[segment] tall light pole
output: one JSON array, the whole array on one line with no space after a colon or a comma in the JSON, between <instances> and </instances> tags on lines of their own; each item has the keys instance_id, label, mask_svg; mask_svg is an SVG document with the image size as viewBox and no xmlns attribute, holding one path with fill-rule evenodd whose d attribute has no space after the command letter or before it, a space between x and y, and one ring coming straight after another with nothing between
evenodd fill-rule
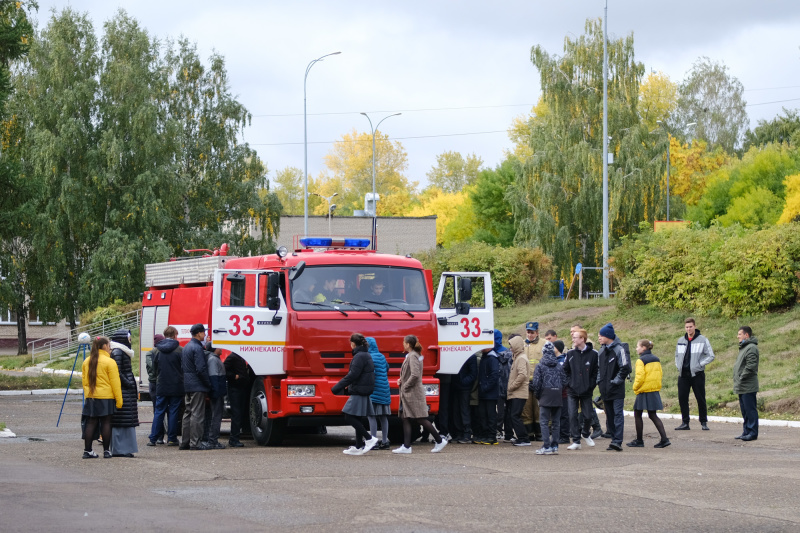
<instances>
[{"instance_id":1,"label":"tall light pole","mask_svg":"<svg viewBox=\"0 0 800 533\"><path fill-rule=\"evenodd\" d=\"M609 209L608 188L608 118L607 91L608 66L607 43L607 0L606 0L604 12L603 47L603 156L603 177L602 190L603 198L603 298L607 299L610 297L609 284L609 226L608 213Z\"/></svg>"},{"instance_id":2,"label":"tall light pole","mask_svg":"<svg viewBox=\"0 0 800 533\"><path fill-rule=\"evenodd\" d=\"M376 189L375 157L376 150L375 146L375 135L380 124L385 120L391 117L402 115L400 112L389 115L380 120L374 128L373 128L371 119L367 113L363 112L361 114L367 118L370 124L372 136L372 198L373 224L372 249L376 250L376 245L375 241L376 237L376 224L377 212Z\"/></svg>"},{"instance_id":3,"label":"tall light pole","mask_svg":"<svg viewBox=\"0 0 800 533\"><path fill-rule=\"evenodd\" d=\"M328 204L329 237L332 235L331 229L331 225L332 211L336 208L336 204L331 203L333 198L339 194L336 191L333 195L326 197L314 192L308 194L312 194L326 200Z\"/></svg>"},{"instance_id":4,"label":"tall light pole","mask_svg":"<svg viewBox=\"0 0 800 533\"><path fill-rule=\"evenodd\" d=\"M667 135L666 160L667 169L666 180L666 220L670 222L670 170L671 166L670 151L670 134L665 125L660 119L656 121L663 129ZM697 122L693 122L686 125L685 127L695 126Z\"/></svg>"},{"instance_id":5,"label":"tall light pole","mask_svg":"<svg viewBox=\"0 0 800 533\"><path fill-rule=\"evenodd\" d=\"M307 100L306 93L306 84L308 75L310 70L314 64L322 60L326 57L342 53L338 51L336 52L327 54L311 61L306 68L304 79L304 236L308 238L308 181L307 158L307 117L306 104Z\"/></svg>"}]
</instances>

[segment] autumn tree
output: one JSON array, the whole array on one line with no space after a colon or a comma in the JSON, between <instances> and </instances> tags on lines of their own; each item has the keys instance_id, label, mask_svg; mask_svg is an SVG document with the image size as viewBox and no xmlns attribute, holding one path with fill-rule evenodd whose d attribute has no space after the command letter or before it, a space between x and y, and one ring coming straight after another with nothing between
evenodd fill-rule
<instances>
[{"instance_id":1,"label":"autumn tree","mask_svg":"<svg viewBox=\"0 0 800 533\"><path fill-rule=\"evenodd\" d=\"M680 197L687 206L696 205L705 192L708 178L711 174L730 162L730 156L719 147L709 152L707 142L702 140L681 143L676 137L670 137L670 189L671 195Z\"/></svg>"},{"instance_id":2,"label":"autumn tree","mask_svg":"<svg viewBox=\"0 0 800 533\"><path fill-rule=\"evenodd\" d=\"M337 212L343 215L351 215L354 210L364 209L364 198L366 193L371 193L373 188L372 159L372 134L365 132L354 131L344 134L339 141L335 142L331 150L325 157L326 170L321 173L315 181L316 192L325 197L337 193ZM375 136L375 189L380 198L377 208L378 216L398 216L406 213L411 206L411 196L417 186L417 182L410 182L404 174L407 168L407 155L401 143L390 141L387 134L377 132ZM326 215L328 207L322 202L317 205L313 212L319 215Z\"/></svg>"},{"instance_id":3,"label":"autumn tree","mask_svg":"<svg viewBox=\"0 0 800 533\"><path fill-rule=\"evenodd\" d=\"M739 223L746 227L756 227L777 222L784 208L786 195L786 177L796 174L800 171L800 158L796 152L785 145L772 144L761 148L752 147L740 160L735 160L730 164L711 174L708 179L706 190L699 202L688 210L688 218L707 227L715 220L723 226Z\"/></svg>"},{"instance_id":4,"label":"autumn tree","mask_svg":"<svg viewBox=\"0 0 800 533\"><path fill-rule=\"evenodd\" d=\"M511 204L517 229L515 242L539 247L552 256L558 270L570 272L576 262L594 266L599 263L602 255L602 180L603 30L600 20L587 20L584 35L574 38L566 37L562 56L551 55L539 45L532 48L531 57L534 66L539 70L543 104L548 110L530 120L530 147L533 154L521 163L516 179L507 197ZM611 238L618 238L635 230L641 221L651 221L663 215L665 203L663 177L665 166L663 137L651 135L646 125L641 122L637 108L640 82L644 74L644 66L634 59L633 36L609 41L608 104L609 135L613 138L610 151L615 154L615 163L609 169Z\"/></svg>"},{"instance_id":5,"label":"autumn tree","mask_svg":"<svg viewBox=\"0 0 800 533\"><path fill-rule=\"evenodd\" d=\"M468 199L467 193L463 191L451 192L446 192L436 187L427 187L420 195L418 199L419 203L409 210L405 215L412 217L437 216L436 225L437 245L442 246L446 246L451 244L445 240L445 234L449 226L458 215L459 211Z\"/></svg>"},{"instance_id":6,"label":"autumn tree","mask_svg":"<svg viewBox=\"0 0 800 533\"><path fill-rule=\"evenodd\" d=\"M677 103L677 86L663 71L649 73L644 79L640 86L638 107L640 115L643 121L651 130L657 127L659 121L666 121L674 111Z\"/></svg>"},{"instance_id":7,"label":"autumn tree","mask_svg":"<svg viewBox=\"0 0 800 533\"><path fill-rule=\"evenodd\" d=\"M740 145L749 122L743 93L744 89L740 81L728 73L728 67L721 63L715 62L706 57L701 57L695 63L685 79L680 85L676 112L671 121L673 131L682 132L684 137L693 133L694 137L706 140L712 149L719 146L729 153L733 153ZM691 127L687 125L692 123L697 124Z\"/></svg>"},{"instance_id":8,"label":"autumn tree","mask_svg":"<svg viewBox=\"0 0 800 533\"><path fill-rule=\"evenodd\" d=\"M291 215L299 215L304 213L303 190L303 173L301 169L292 166L277 171L275 178L271 181L274 185L274 191L282 205L284 214Z\"/></svg>"},{"instance_id":9,"label":"autumn tree","mask_svg":"<svg viewBox=\"0 0 800 533\"><path fill-rule=\"evenodd\" d=\"M786 177L784 182L786 199L783 211L778 221L779 225L795 221L800 221L800 174L795 174Z\"/></svg>"},{"instance_id":10,"label":"autumn tree","mask_svg":"<svg viewBox=\"0 0 800 533\"><path fill-rule=\"evenodd\" d=\"M446 192L456 192L475 182L483 162L482 159L474 154L469 154L466 158L458 152L451 151L447 151L436 156L436 164L427 174L430 186L436 187Z\"/></svg>"}]
</instances>

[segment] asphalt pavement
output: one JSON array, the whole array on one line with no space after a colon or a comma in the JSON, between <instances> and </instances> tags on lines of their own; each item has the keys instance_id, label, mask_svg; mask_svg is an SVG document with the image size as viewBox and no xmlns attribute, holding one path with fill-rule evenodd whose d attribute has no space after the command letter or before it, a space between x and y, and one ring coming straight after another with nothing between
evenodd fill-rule
<instances>
[{"instance_id":1,"label":"asphalt pavement","mask_svg":"<svg viewBox=\"0 0 800 533\"><path fill-rule=\"evenodd\" d=\"M352 442L352 428L329 428L329 434L289 436L282 447L264 448L245 440L246 448L209 451L181 451L172 447L146 447L149 423L138 427L139 451L137 457L83 460L79 421L80 398L69 399L59 428L55 427L63 396L0 396L0 418L18 437L0 440L0 531L218 531L222 530L346 532L553 531L800 531L800 428L762 427L758 441L743 443L733 438L742 431L737 424L710 423L711 431L674 432L675 420L664 420L673 445L663 450L653 449L658 434L645 418L645 448L605 451L608 441L599 438L595 447L568 452L563 444L557 456L536 456L533 448L450 444L439 454L430 453L433 444L414 443L412 455L399 456L383 450L356 457L341 454ZM141 403L140 421L152 420L150 403ZM633 419L625 418L626 441L633 438Z\"/></svg>"}]
</instances>

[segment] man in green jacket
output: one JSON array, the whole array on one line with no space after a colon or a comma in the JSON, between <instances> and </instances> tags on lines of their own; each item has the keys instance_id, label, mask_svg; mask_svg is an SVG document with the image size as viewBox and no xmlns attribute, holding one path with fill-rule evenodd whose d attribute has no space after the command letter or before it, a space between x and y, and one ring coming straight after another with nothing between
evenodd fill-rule
<instances>
[{"instance_id":1,"label":"man in green jacket","mask_svg":"<svg viewBox=\"0 0 800 533\"><path fill-rule=\"evenodd\" d=\"M758 439L758 417L756 396L759 389L758 376L759 353L757 340L752 334L752 329L748 326L743 326L739 328L737 336L739 341L739 353L733 368L733 390L739 397L740 407L744 421L742 434L735 438L744 441L753 441Z\"/></svg>"}]
</instances>

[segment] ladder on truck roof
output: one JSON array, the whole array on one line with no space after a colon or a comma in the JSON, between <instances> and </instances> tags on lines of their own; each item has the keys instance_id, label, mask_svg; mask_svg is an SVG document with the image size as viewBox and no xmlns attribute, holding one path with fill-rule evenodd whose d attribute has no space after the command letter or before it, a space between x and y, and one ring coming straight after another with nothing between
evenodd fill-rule
<instances>
[{"instance_id":1,"label":"ladder on truck roof","mask_svg":"<svg viewBox=\"0 0 800 533\"><path fill-rule=\"evenodd\" d=\"M146 287L165 287L176 286L184 284L209 283L213 281L214 270L224 268L227 261L237 257L229 256L211 256L209 257L196 257L169 261L161 263L147 264L145 268L145 281Z\"/></svg>"}]
</instances>

